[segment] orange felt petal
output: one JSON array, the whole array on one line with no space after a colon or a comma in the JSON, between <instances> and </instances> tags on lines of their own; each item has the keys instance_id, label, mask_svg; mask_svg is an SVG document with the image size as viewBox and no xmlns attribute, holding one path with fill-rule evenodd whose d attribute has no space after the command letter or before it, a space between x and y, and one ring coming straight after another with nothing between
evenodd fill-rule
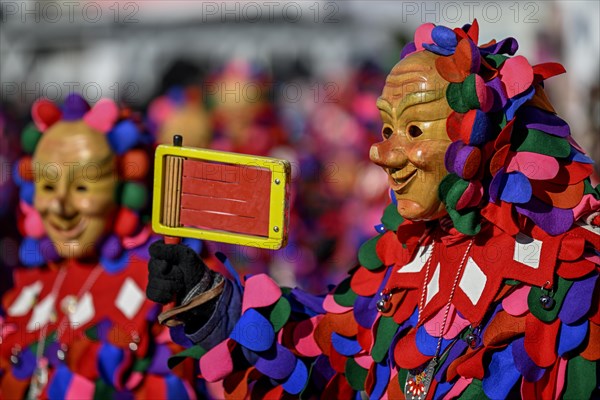
<instances>
[{"instance_id":1,"label":"orange felt petal","mask_svg":"<svg viewBox=\"0 0 600 400\"><path fill-rule=\"evenodd\" d=\"M545 181L531 180L530 181L533 191L533 195L545 203L552 205L554 207L565 209L569 209L578 205L582 198L584 190L584 185L583 181L576 184L563 186L564 185L555 185Z\"/></svg>"},{"instance_id":2,"label":"orange felt petal","mask_svg":"<svg viewBox=\"0 0 600 400\"><path fill-rule=\"evenodd\" d=\"M506 144L495 153L491 160L490 165L490 171L494 176L506 163L507 165L506 161L510 154L510 144Z\"/></svg>"},{"instance_id":3,"label":"orange felt petal","mask_svg":"<svg viewBox=\"0 0 600 400\"><path fill-rule=\"evenodd\" d=\"M387 395L388 399L390 399L405 400L405 396L400 386L397 373L391 379L388 385L387 391Z\"/></svg>"},{"instance_id":4,"label":"orange felt petal","mask_svg":"<svg viewBox=\"0 0 600 400\"><path fill-rule=\"evenodd\" d=\"M483 335L483 343L487 346L497 346L518 335L522 334L525 330L525 317L516 317L511 315L504 311L500 311L493 319Z\"/></svg>"},{"instance_id":5,"label":"orange felt petal","mask_svg":"<svg viewBox=\"0 0 600 400\"><path fill-rule=\"evenodd\" d=\"M494 143L494 147L497 151L498 150L508 144L510 144L510 141L514 124L515 123L515 119L513 118L512 120L508 122L504 128L501 131Z\"/></svg>"},{"instance_id":6,"label":"orange felt petal","mask_svg":"<svg viewBox=\"0 0 600 400\"><path fill-rule=\"evenodd\" d=\"M600 326L591 322L590 322L589 326L589 330L588 343L585 349L581 354L582 357L590 361L596 361L600 359Z\"/></svg>"},{"instance_id":7,"label":"orange felt petal","mask_svg":"<svg viewBox=\"0 0 600 400\"><path fill-rule=\"evenodd\" d=\"M254 367L250 367L244 371L238 371L234 372L228 376L224 379L223 384L224 389L225 399L237 400L241 400L245 399L248 393L248 379L252 372L256 371Z\"/></svg>"},{"instance_id":8,"label":"orange felt petal","mask_svg":"<svg viewBox=\"0 0 600 400\"><path fill-rule=\"evenodd\" d=\"M592 164L587 164L575 162L563 163L559 161L560 167L557 176L551 179L550 182L556 184L570 184L579 183L592 174L593 170Z\"/></svg>"},{"instance_id":9,"label":"orange felt petal","mask_svg":"<svg viewBox=\"0 0 600 400\"><path fill-rule=\"evenodd\" d=\"M471 73L470 69L472 60L471 46L468 39L464 39L459 41L454 54L446 57L440 57L436 59L436 68L439 74L448 82L457 83L463 82L467 76Z\"/></svg>"},{"instance_id":10,"label":"orange felt petal","mask_svg":"<svg viewBox=\"0 0 600 400\"><path fill-rule=\"evenodd\" d=\"M535 84L534 82L535 92L534 97L526 102L523 107L529 106L533 106L552 113L556 114L556 112L546 95L545 92L540 84Z\"/></svg>"}]
</instances>

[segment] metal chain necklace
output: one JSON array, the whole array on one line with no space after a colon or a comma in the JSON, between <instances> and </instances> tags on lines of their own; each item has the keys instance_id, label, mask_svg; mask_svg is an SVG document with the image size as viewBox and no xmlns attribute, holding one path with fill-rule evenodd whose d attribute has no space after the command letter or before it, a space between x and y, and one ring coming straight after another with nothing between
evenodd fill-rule
<instances>
[{"instance_id":1,"label":"metal chain necklace","mask_svg":"<svg viewBox=\"0 0 600 400\"><path fill-rule=\"evenodd\" d=\"M463 256L454 279L448 301L446 304L442 323L434 357L430 361L415 369L409 370L406 380L404 392L407 400L424 400L427 396L439 358L443 337L445 330L448 316L458 281L465 264L474 240L471 239ZM421 320L425 303L425 298L427 290L427 286L430 274L431 261L433 257L435 248L435 241L432 241L431 248L431 254L427 261L424 281L418 308L418 320L416 326L418 326Z\"/></svg>"}]
</instances>

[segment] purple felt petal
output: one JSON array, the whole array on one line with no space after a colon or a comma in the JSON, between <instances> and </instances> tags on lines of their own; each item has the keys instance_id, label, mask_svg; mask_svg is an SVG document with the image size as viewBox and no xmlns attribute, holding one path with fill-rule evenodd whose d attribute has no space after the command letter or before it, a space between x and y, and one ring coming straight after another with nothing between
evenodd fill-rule
<instances>
[{"instance_id":1,"label":"purple felt petal","mask_svg":"<svg viewBox=\"0 0 600 400\"><path fill-rule=\"evenodd\" d=\"M516 204L515 206L518 212L528 217L542 229L551 235L556 235L564 233L572 226L574 219L572 210L568 209L562 209L554 207L537 199L534 195L527 204Z\"/></svg>"},{"instance_id":2,"label":"purple felt petal","mask_svg":"<svg viewBox=\"0 0 600 400\"><path fill-rule=\"evenodd\" d=\"M353 312L355 319L359 325L366 329L370 329L375 321L378 313L376 309L376 305L377 299L374 297L368 297L358 296L354 303Z\"/></svg>"},{"instance_id":3,"label":"purple felt petal","mask_svg":"<svg viewBox=\"0 0 600 400\"><path fill-rule=\"evenodd\" d=\"M592 306L592 299L598 275L595 274L585 279L579 280L574 282L566 295L558 318L565 324L574 324L586 315Z\"/></svg>"},{"instance_id":4,"label":"purple felt petal","mask_svg":"<svg viewBox=\"0 0 600 400\"><path fill-rule=\"evenodd\" d=\"M518 49L518 43L515 38L509 37L498 42L490 46L480 49L482 54L503 54L514 55Z\"/></svg>"},{"instance_id":5,"label":"purple felt petal","mask_svg":"<svg viewBox=\"0 0 600 400\"><path fill-rule=\"evenodd\" d=\"M486 375L482 381L482 387L485 393L489 398L496 399L502 399L507 398L510 391L522 374L516 369L512 351L513 342L504 349L493 354L489 363Z\"/></svg>"},{"instance_id":6,"label":"purple felt petal","mask_svg":"<svg viewBox=\"0 0 600 400\"><path fill-rule=\"evenodd\" d=\"M89 111L90 107L83 97L76 93L70 93L66 98L63 104L62 109L62 116L63 120L68 121L72 121L82 119L85 114Z\"/></svg>"},{"instance_id":7,"label":"purple felt petal","mask_svg":"<svg viewBox=\"0 0 600 400\"><path fill-rule=\"evenodd\" d=\"M474 146L463 146L458 152L455 159L453 168L455 173L459 176L464 179L464 167L466 163L468 158L474 150Z\"/></svg>"},{"instance_id":8,"label":"purple felt petal","mask_svg":"<svg viewBox=\"0 0 600 400\"><path fill-rule=\"evenodd\" d=\"M444 159L446 170L450 173L456 173L456 170L454 168L456 158L459 151L465 146L463 142L459 140L450 144L445 154L445 159Z\"/></svg>"},{"instance_id":9,"label":"purple felt petal","mask_svg":"<svg viewBox=\"0 0 600 400\"><path fill-rule=\"evenodd\" d=\"M526 381L531 382L535 382L542 378L545 372L545 368L538 367L531 359L524 348L524 338L522 337L515 340L512 344L512 353L516 369L521 373Z\"/></svg>"},{"instance_id":10,"label":"purple felt petal","mask_svg":"<svg viewBox=\"0 0 600 400\"><path fill-rule=\"evenodd\" d=\"M324 298L320 296L316 296L303 291L296 289L292 289L292 295L303 305L315 313L322 314L326 313L322 306ZM314 316L314 314L310 316Z\"/></svg>"},{"instance_id":11,"label":"purple felt petal","mask_svg":"<svg viewBox=\"0 0 600 400\"><path fill-rule=\"evenodd\" d=\"M293 372L296 366L296 358L289 350L278 343L268 351L260 353L259 357L255 365L258 370L269 377L275 379L285 379Z\"/></svg>"},{"instance_id":12,"label":"purple felt petal","mask_svg":"<svg viewBox=\"0 0 600 400\"><path fill-rule=\"evenodd\" d=\"M320 388L324 388L325 386L336 373L336 371L332 368L328 357L324 355L319 355L311 368L311 382L315 384L315 387Z\"/></svg>"},{"instance_id":13,"label":"purple felt petal","mask_svg":"<svg viewBox=\"0 0 600 400\"><path fill-rule=\"evenodd\" d=\"M566 137L571 134L569 124L556 115L542 110L536 107L526 107L524 113L525 127L532 129L536 129L560 137Z\"/></svg>"},{"instance_id":14,"label":"purple felt petal","mask_svg":"<svg viewBox=\"0 0 600 400\"><path fill-rule=\"evenodd\" d=\"M504 172L504 168L500 168L496 174L493 178L489 186L489 190L490 200L494 203L496 203L499 196L506 182L506 173Z\"/></svg>"},{"instance_id":15,"label":"purple felt petal","mask_svg":"<svg viewBox=\"0 0 600 400\"><path fill-rule=\"evenodd\" d=\"M507 202L514 203L527 203L531 199L532 193L532 188L528 178L522 173L517 171L506 174L506 182L500 193L500 199Z\"/></svg>"},{"instance_id":16,"label":"purple felt petal","mask_svg":"<svg viewBox=\"0 0 600 400\"><path fill-rule=\"evenodd\" d=\"M506 104L508 100L505 90L499 77L497 77L486 83L486 84L490 89L493 96L493 104L490 111L498 111L502 109Z\"/></svg>"},{"instance_id":17,"label":"purple felt petal","mask_svg":"<svg viewBox=\"0 0 600 400\"><path fill-rule=\"evenodd\" d=\"M403 48L401 52L400 57L401 60L408 55L416 51L416 46L414 42L408 42Z\"/></svg>"},{"instance_id":18,"label":"purple felt petal","mask_svg":"<svg viewBox=\"0 0 600 400\"><path fill-rule=\"evenodd\" d=\"M168 347L164 345L157 345L152 361L147 371L149 373L159 375L166 375L170 373L170 370L167 363L168 359L172 354Z\"/></svg>"},{"instance_id":19,"label":"purple felt petal","mask_svg":"<svg viewBox=\"0 0 600 400\"><path fill-rule=\"evenodd\" d=\"M577 325L573 325L561 324L559 340L558 351L559 356L562 356L578 347L584 340L587 336L587 334L589 327L589 320L584 320L581 324Z\"/></svg>"},{"instance_id":20,"label":"purple felt petal","mask_svg":"<svg viewBox=\"0 0 600 400\"><path fill-rule=\"evenodd\" d=\"M462 40L467 40L469 44L471 53L471 61L470 72L472 73L476 73L479 71L481 64L481 56L479 50L479 49L475 43L470 39L464 39Z\"/></svg>"},{"instance_id":21,"label":"purple felt petal","mask_svg":"<svg viewBox=\"0 0 600 400\"><path fill-rule=\"evenodd\" d=\"M352 356L363 350L357 340L348 338L344 336L340 335L335 332L333 332L331 336L331 342L335 350L342 355L347 357Z\"/></svg>"}]
</instances>

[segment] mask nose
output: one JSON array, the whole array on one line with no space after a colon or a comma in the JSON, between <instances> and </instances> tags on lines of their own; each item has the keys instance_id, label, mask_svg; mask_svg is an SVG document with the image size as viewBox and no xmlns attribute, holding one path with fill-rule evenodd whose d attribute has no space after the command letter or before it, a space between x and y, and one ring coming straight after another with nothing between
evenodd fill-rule
<instances>
[{"instance_id":1,"label":"mask nose","mask_svg":"<svg viewBox=\"0 0 600 400\"><path fill-rule=\"evenodd\" d=\"M55 188L53 196L49 204L49 210L53 213L61 216L68 217L72 216L76 212L72 206L68 193L68 188L63 185L58 184Z\"/></svg>"},{"instance_id":2,"label":"mask nose","mask_svg":"<svg viewBox=\"0 0 600 400\"><path fill-rule=\"evenodd\" d=\"M402 169L408 163L408 159L406 150L406 146L403 139L398 138L398 135L394 135L390 138L378 143L373 144L370 149L370 157L371 161L383 168L387 168Z\"/></svg>"}]
</instances>

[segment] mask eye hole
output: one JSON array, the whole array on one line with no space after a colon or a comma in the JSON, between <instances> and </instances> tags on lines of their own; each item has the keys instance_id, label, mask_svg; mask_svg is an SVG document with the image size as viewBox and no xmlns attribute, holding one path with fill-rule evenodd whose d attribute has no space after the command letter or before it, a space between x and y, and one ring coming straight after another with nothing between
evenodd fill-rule
<instances>
[{"instance_id":1,"label":"mask eye hole","mask_svg":"<svg viewBox=\"0 0 600 400\"><path fill-rule=\"evenodd\" d=\"M383 138L387 140L388 139L392 136L393 132L393 130L391 128L387 127L383 129L382 134Z\"/></svg>"},{"instance_id":2,"label":"mask eye hole","mask_svg":"<svg viewBox=\"0 0 600 400\"><path fill-rule=\"evenodd\" d=\"M423 134L422 130L418 127L414 125L410 125L408 129L408 134L413 138L415 138L420 136Z\"/></svg>"},{"instance_id":3,"label":"mask eye hole","mask_svg":"<svg viewBox=\"0 0 600 400\"><path fill-rule=\"evenodd\" d=\"M50 184L46 184L43 186L43 190L47 192L53 192L54 190L54 185Z\"/></svg>"},{"instance_id":4,"label":"mask eye hole","mask_svg":"<svg viewBox=\"0 0 600 400\"><path fill-rule=\"evenodd\" d=\"M87 187L83 185L79 185L76 187L76 191L78 192L82 192L81 193L87 192Z\"/></svg>"}]
</instances>

